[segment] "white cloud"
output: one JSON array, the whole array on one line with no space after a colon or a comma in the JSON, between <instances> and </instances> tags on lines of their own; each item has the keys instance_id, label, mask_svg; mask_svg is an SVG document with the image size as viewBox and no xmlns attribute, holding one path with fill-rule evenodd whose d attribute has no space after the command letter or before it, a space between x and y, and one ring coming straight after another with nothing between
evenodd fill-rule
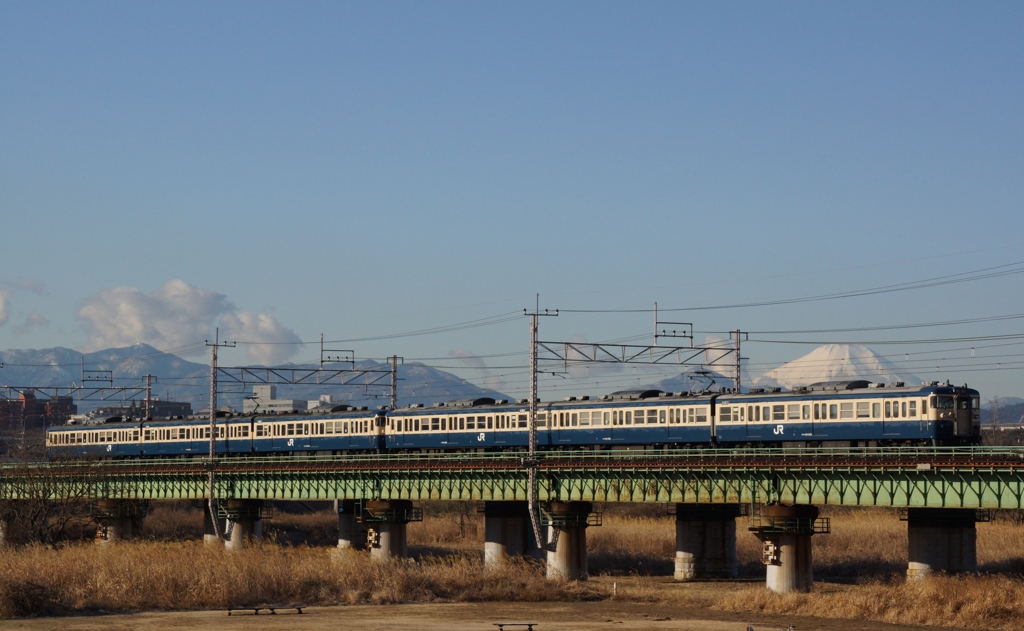
<instances>
[{"instance_id":1,"label":"white cloud","mask_svg":"<svg viewBox=\"0 0 1024 631\"><path fill-rule=\"evenodd\" d=\"M714 349L712 350L705 350L705 366L721 369L727 367L734 368L735 364L735 354L731 352L735 348L733 340L723 338L716 336L707 336L704 341L703 346L707 349Z\"/></svg>"},{"instance_id":2,"label":"white cloud","mask_svg":"<svg viewBox=\"0 0 1024 631\"><path fill-rule=\"evenodd\" d=\"M293 344L300 341L293 331L280 324L272 315L237 311L224 294L199 288L184 281L173 279L149 295L133 287L118 287L104 290L83 302L77 314L88 336L88 342L82 350L89 351L146 343L162 350L173 352L212 337L214 327L219 325L224 329L222 339L229 337L252 345L248 348L249 360L261 363L277 363L290 357L298 348Z\"/></svg>"},{"instance_id":3,"label":"white cloud","mask_svg":"<svg viewBox=\"0 0 1024 631\"><path fill-rule=\"evenodd\" d=\"M37 312L31 312L26 318L23 324L14 327L14 331L19 334L22 335L26 333L33 328L40 327L47 327L50 323L46 317Z\"/></svg>"},{"instance_id":4,"label":"white cloud","mask_svg":"<svg viewBox=\"0 0 1024 631\"><path fill-rule=\"evenodd\" d=\"M485 361L479 356L469 351L460 348L450 351L449 356L457 359L466 366L477 371L472 381L480 380L485 388L497 391L500 391L505 385L505 381L502 376L493 374L487 366Z\"/></svg>"},{"instance_id":5,"label":"white cloud","mask_svg":"<svg viewBox=\"0 0 1024 631\"><path fill-rule=\"evenodd\" d=\"M3 290L0 290L0 326L4 325L9 320L9 313L8 311L9 303L8 299L9 293Z\"/></svg>"},{"instance_id":6,"label":"white cloud","mask_svg":"<svg viewBox=\"0 0 1024 631\"><path fill-rule=\"evenodd\" d=\"M40 295L44 295L47 293L44 285L39 279L23 278L14 282L13 285L22 290L31 292Z\"/></svg>"},{"instance_id":7,"label":"white cloud","mask_svg":"<svg viewBox=\"0 0 1024 631\"><path fill-rule=\"evenodd\" d=\"M291 357L297 350L297 345L301 340L292 329L283 326L273 315L265 313L241 312L239 313L227 313L220 319L226 339L230 338L241 345L248 345L248 359L254 363L266 365L279 364Z\"/></svg>"}]
</instances>

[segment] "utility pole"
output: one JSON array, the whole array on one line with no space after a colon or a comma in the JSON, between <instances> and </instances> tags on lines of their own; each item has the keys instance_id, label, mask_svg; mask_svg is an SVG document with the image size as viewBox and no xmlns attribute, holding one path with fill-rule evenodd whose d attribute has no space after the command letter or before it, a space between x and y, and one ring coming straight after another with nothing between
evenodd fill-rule
<instances>
[{"instance_id":1,"label":"utility pole","mask_svg":"<svg viewBox=\"0 0 1024 631\"><path fill-rule=\"evenodd\" d=\"M400 360L404 362L404 358L394 355L388 358L391 368L391 381L390 404L390 409L393 410L397 409L398 402L397 387L397 367Z\"/></svg>"},{"instance_id":2,"label":"utility pole","mask_svg":"<svg viewBox=\"0 0 1024 631\"><path fill-rule=\"evenodd\" d=\"M221 538L219 523L214 505L215 485L214 472L215 466L217 429L216 424L217 389L217 367L218 347L236 347L235 342L219 342L219 327L215 333L215 341L211 344L208 340L204 341L211 349L210 400L210 429L208 475L208 508L217 538Z\"/></svg>"},{"instance_id":3,"label":"utility pole","mask_svg":"<svg viewBox=\"0 0 1024 631\"><path fill-rule=\"evenodd\" d=\"M539 309L539 294L537 294L534 312L530 313L524 308L524 315L530 316L530 332L531 336L530 359L530 383L528 424L529 434L528 461L528 508L537 545L543 548L546 537L541 536L539 517L536 507L536 475L537 463L536 454L537 432L538 370L538 317L542 316L553 317L558 315L558 310L551 314L547 309L542 314Z\"/></svg>"},{"instance_id":4,"label":"utility pole","mask_svg":"<svg viewBox=\"0 0 1024 631\"><path fill-rule=\"evenodd\" d=\"M145 405L145 410L144 419L148 421L152 419L151 412L152 408L151 399L151 395L152 375L147 374L145 377L146 388Z\"/></svg>"},{"instance_id":5,"label":"utility pole","mask_svg":"<svg viewBox=\"0 0 1024 631\"><path fill-rule=\"evenodd\" d=\"M739 329L733 331L734 340L735 358L734 387L738 395L741 391L741 356L740 352L741 332Z\"/></svg>"}]
</instances>

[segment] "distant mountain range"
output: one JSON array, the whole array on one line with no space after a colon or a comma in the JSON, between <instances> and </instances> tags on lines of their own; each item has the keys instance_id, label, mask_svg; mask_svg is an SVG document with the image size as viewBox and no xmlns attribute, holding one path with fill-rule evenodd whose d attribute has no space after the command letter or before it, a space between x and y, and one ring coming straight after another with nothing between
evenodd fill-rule
<instances>
[{"instance_id":1,"label":"distant mountain range","mask_svg":"<svg viewBox=\"0 0 1024 631\"><path fill-rule=\"evenodd\" d=\"M153 396L161 399L190 402L196 412L208 406L210 365L188 361L144 344L84 354L69 348L0 351L0 396L13 396L4 387L46 386L67 388L82 385L84 376L87 385L101 385L96 379L112 374L115 386L136 387L142 385L145 374L154 375ZM771 370L753 381L744 374L743 386L792 388L820 381L863 379L874 382L903 381L909 385L921 383L921 379L899 368L867 347L855 344L831 344L819 347L802 357ZM418 363L410 363L398 367L399 405L424 404L481 397L512 400L511 396L476 385L451 373ZM315 400L326 393L355 406L379 407L390 403L390 377L385 375L374 385L350 384L342 386L326 384L279 385L277 397L303 400ZM642 387L672 392L734 387L732 377L715 371L713 366L706 370L690 370ZM252 379L243 384L221 380L217 404L241 410L244 399L252 394ZM1000 397L1000 417L1004 423L1024 418L1024 398ZM105 400L79 401L79 411L86 411L120 402L122 397L116 395ZM356 363L358 369L387 369L388 365L370 360ZM283 368L312 369L318 366L290 364ZM986 401L985 418L991 403Z\"/></svg>"},{"instance_id":2,"label":"distant mountain range","mask_svg":"<svg viewBox=\"0 0 1024 631\"><path fill-rule=\"evenodd\" d=\"M190 402L196 412L208 405L210 368L208 364L191 362L144 344L108 349L86 354L64 347L36 350L9 350L0 352L0 396L11 396L3 387L45 386L66 388L83 385L103 385L96 380L111 375L115 386L134 387L142 385L146 374L154 375L153 396L161 399ZM418 363L410 363L397 367L399 405L418 403L428 405L438 402L483 397L512 399L505 394L477 386L453 374ZM345 385L278 385L278 397L302 400L316 400L323 394L331 394L351 405L376 407L390 403L390 376L384 375L377 384L364 386L362 382ZM241 410L243 400L251 394L253 382L233 384L222 378L218 388L218 405ZM114 396L108 400L80 401L78 410L85 411L121 402L121 397ZM370 360L355 363L358 370L388 369L388 365ZM311 369L319 366L288 364L284 368Z\"/></svg>"}]
</instances>

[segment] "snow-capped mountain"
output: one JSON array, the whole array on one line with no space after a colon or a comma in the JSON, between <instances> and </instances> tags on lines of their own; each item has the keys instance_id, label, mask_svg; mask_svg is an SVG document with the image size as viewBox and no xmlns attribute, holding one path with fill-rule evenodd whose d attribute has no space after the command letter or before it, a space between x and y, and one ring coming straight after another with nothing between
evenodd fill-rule
<instances>
[{"instance_id":1,"label":"snow-capped mountain","mask_svg":"<svg viewBox=\"0 0 1024 631\"><path fill-rule=\"evenodd\" d=\"M877 354L866 346L858 344L828 344L817 348L806 355L769 371L754 381L754 385L760 387L782 386L786 389L824 381L861 379L873 382L904 382L908 384L919 384L922 380L908 371L902 369L887 359Z\"/></svg>"}]
</instances>

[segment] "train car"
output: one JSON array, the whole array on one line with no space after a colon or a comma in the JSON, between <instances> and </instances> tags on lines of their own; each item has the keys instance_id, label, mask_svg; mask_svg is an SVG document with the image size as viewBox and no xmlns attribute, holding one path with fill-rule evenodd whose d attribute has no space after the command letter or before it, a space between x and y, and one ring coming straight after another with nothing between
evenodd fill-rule
<instances>
[{"instance_id":1,"label":"train car","mask_svg":"<svg viewBox=\"0 0 1024 631\"><path fill-rule=\"evenodd\" d=\"M511 403L507 400L495 400L491 398L479 398L470 400L441 403L428 407L419 404L386 412L387 421L384 430L385 447L389 450L497 450L509 448L521 448L528 445L528 407L524 401Z\"/></svg>"},{"instance_id":2,"label":"train car","mask_svg":"<svg viewBox=\"0 0 1024 631\"><path fill-rule=\"evenodd\" d=\"M47 454L51 457L137 457L142 455L141 446L142 422L113 422L104 424L84 426L56 426L48 428L46 434L46 444Z\"/></svg>"},{"instance_id":3,"label":"train car","mask_svg":"<svg viewBox=\"0 0 1024 631\"><path fill-rule=\"evenodd\" d=\"M328 415L307 415L276 417L256 417L253 421L251 448L253 453L264 454L275 454L299 452L307 453L315 452L338 453L380 451L384 448L384 428L385 418L383 412L364 409L351 408Z\"/></svg>"},{"instance_id":4,"label":"train car","mask_svg":"<svg viewBox=\"0 0 1024 631\"><path fill-rule=\"evenodd\" d=\"M337 453L374 451L383 449L383 415L379 412L349 408L336 414L262 417L226 417L217 419L215 447L217 455L238 455L322 452ZM151 421L111 422L93 425L71 425L50 427L47 431L46 442L47 453L52 457L147 457L205 456L209 454L210 423L208 418L193 417L185 419L164 419Z\"/></svg>"},{"instance_id":5,"label":"train car","mask_svg":"<svg viewBox=\"0 0 1024 631\"><path fill-rule=\"evenodd\" d=\"M786 446L930 445L970 445L980 443L980 396L977 390L934 383L909 388L904 384L872 384L866 381L854 380L817 383L791 392L755 389L746 394L724 394L715 399L715 439L718 444L774 444Z\"/></svg>"},{"instance_id":6,"label":"train car","mask_svg":"<svg viewBox=\"0 0 1024 631\"><path fill-rule=\"evenodd\" d=\"M537 446L544 449L595 448L629 445L710 444L712 432L710 412L713 395L689 398L671 396L656 390L622 391L599 399L569 397L563 401L538 404L537 416ZM385 446L390 450L504 450L525 448L529 443L528 400L521 400L515 403L487 398L438 404L428 408L418 405L386 412ZM693 419L688 425L685 418Z\"/></svg>"}]
</instances>

